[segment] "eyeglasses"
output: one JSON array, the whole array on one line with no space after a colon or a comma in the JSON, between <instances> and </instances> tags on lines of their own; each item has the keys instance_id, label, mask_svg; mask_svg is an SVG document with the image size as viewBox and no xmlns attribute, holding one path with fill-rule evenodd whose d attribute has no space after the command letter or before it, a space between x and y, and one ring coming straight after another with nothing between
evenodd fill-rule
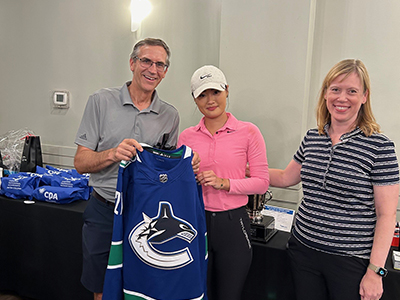
<instances>
[{"instance_id":1,"label":"eyeglasses","mask_svg":"<svg viewBox=\"0 0 400 300\"><path fill-rule=\"evenodd\" d=\"M136 56L135 58L139 60L140 64L143 68L150 68L154 63L156 67L156 70L160 72L165 71L168 67L168 65L163 63L164 62L154 62L151 60L147 58L140 58Z\"/></svg>"}]
</instances>

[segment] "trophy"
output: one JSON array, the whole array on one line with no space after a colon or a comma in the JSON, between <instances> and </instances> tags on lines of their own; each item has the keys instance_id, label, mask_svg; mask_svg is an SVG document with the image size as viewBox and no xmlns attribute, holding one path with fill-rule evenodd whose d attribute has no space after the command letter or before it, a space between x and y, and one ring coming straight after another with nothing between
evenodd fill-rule
<instances>
[{"instance_id":1,"label":"trophy","mask_svg":"<svg viewBox=\"0 0 400 300\"><path fill-rule=\"evenodd\" d=\"M275 222L274 217L268 216L262 216L261 211L267 202L272 199L272 192L268 190L265 194L248 195L248 202L246 208L249 215L250 220L251 232L251 239L255 241L263 242L267 242L277 231L275 228Z\"/></svg>"}]
</instances>

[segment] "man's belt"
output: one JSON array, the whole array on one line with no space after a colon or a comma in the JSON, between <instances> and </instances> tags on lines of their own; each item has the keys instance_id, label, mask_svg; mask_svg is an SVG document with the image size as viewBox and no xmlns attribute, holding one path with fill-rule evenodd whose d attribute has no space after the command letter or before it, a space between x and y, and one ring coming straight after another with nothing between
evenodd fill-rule
<instances>
[{"instance_id":1,"label":"man's belt","mask_svg":"<svg viewBox=\"0 0 400 300\"><path fill-rule=\"evenodd\" d=\"M100 195L93 189L92 194L96 199L104 203L109 206L115 206L115 203L111 201L105 199L105 198Z\"/></svg>"}]
</instances>

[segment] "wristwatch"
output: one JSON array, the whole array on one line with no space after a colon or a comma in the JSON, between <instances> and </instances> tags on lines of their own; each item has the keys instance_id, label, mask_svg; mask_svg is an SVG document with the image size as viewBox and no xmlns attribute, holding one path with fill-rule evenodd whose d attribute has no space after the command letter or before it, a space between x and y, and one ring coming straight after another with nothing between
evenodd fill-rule
<instances>
[{"instance_id":1,"label":"wristwatch","mask_svg":"<svg viewBox=\"0 0 400 300\"><path fill-rule=\"evenodd\" d=\"M369 263L368 268L369 268L375 272L377 274L382 277L386 277L388 273L387 269L386 269L382 267L378 267L371 263Z\"/></svg>"}]
</instances>

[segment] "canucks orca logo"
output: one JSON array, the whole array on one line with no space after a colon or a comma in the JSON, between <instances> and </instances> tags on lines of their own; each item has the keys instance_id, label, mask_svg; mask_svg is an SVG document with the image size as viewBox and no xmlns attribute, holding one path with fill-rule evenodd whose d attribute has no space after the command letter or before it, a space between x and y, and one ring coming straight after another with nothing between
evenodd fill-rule
<instances>
[{"instance_id":1,"label":"canucks orca logo","mask_svg":"<svg viewBox=\"0 0 400 300\"><path fill-rule=\"evenodd\" d=\"M157 246L164 245L168 245L168 242L173 243L173 240L177 238L189 243L191 243L197 235L197 232L190 223L175 216L170 202L160 201L159 204L158 214L153 219L143 213L143 221L139 223L134 227L129 235L129 240L131 247L135 253L143 262L156 268L169 270L184 267L192 262L193 258L188 247L183 247L180 249L172 249L168 252L157 249Z\"/></svg>"}]
</instances>

